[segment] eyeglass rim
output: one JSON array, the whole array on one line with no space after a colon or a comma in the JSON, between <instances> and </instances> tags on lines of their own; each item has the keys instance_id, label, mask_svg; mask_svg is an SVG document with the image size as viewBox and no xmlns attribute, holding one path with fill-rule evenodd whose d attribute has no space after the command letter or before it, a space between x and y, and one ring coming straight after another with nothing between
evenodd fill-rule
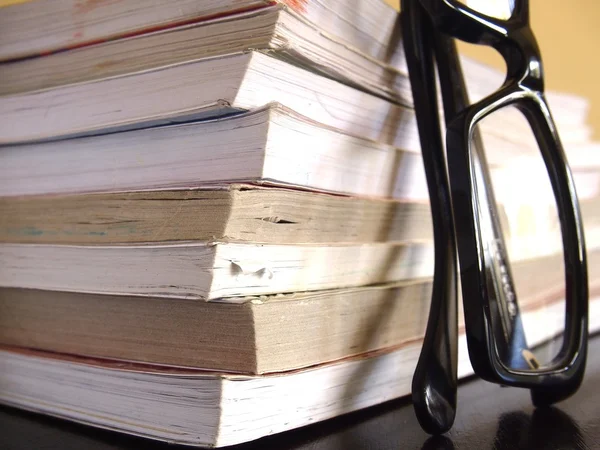
<instances>
[{"instance_id":1,"label":"eyeglass rim","mask_svg":"<svg viewBox=\"0 0 600 450\"><path fill-rule=\"evenodd\" d=\"M470 320L466 327L470 358L477 374L490 381L514 386L530 388L566 385L572 384L572 380L581 378L585 365L587 346L587 266L585 250L585 243L576 193L572 179L563 179L559 176L553 183L558 183L558 189L571 204L562 203L557 199L560 215L564 218L563 227L568 245L563 252L568 296L566 303L570 313L567 317L566 330L570 336L565 337L564 347L568 349L548 368L526 371L511 369L501 361L496 351L497 339L492 335L489 311L483 306L486 300L477 295L485 285L485 263L477 236L478 231L475 214L476 181L471 178L469 139L476 124L489 114L510 105L517 105L521 108L528 109L546 117L547 123L553 123L548 108L542 108L539 102L546 102L541 92L526 90L517 84L508 87L469 107L451 121L447 129L448 164L455 219L467 217L471 220L466 223L456 224L465 314L483 320ZM565 174L571 175L559 141L554 141L558 152L553 163L562 167ZM468 265L471 260L476 260L478 264ZM571 211L572 215L563 213Z\"/></svg>"}]
</instances>

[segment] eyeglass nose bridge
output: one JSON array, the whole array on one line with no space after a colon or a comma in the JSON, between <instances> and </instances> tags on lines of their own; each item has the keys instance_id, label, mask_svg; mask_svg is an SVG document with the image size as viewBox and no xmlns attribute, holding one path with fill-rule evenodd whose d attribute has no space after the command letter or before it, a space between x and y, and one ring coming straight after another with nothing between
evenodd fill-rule
<instances>
[{"instance_id":1,"label":"eyeglass nose bridge","mask_svg":"<svg viewBox=\"0 0 600 450\"><path fill-rule=\"evenodd\" d=\"M543 91L544 86L543 66L540 51L535 38L529 26L529 0L515 0L514 8L510 19L499 19L485 15L467 6L459 0L420 0L421 4L430 16L437 27L450 36L471 43L490 46L496 49L502 56L505 61L507 69L506 84L519 84L532 90Z\"/></svg>"},{"instance_id":2,"label":"eyeglass nose bridge","mask_svg":"<svg viewBox=\"0 0 600 450\"><path fill-rule=\"evenodd\" d=\"M515 31L529 25L529 0L515 0L514 8L510 19L500 19L488 16L477 11L458 0L420 0L422 6L427 11L435 25L445 33L469 43L489 45L495 47L505 41Z\"/></svg>"},{"instance_id":3,"label":"eyeglass nose bridge","mask_svg":"<svg viewBox=\"0 0 600 450\"><path fill-rule=\"evenodd\" d=\"M544 92L544 73L541 55L537 42L530 28L528 27L523 27L513 31L503 45L496 47L503 57L506 63L507 71L507 84L516 83L530 90Z\"/></svg>"}]
</instances>

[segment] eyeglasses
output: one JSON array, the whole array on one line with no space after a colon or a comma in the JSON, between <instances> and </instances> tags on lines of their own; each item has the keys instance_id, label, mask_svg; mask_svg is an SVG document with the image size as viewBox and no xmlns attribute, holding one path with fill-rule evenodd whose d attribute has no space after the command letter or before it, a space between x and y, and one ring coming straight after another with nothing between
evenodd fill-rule
<instances>
[{"instance_id":1,"label":"eyeglasses","mask_svg":"<svg viewBox=\"0 0 600 450\"><path fill-rule=\"evenodd\" d=\"M424 430L432 434L443 433L452 427L456 410L457 384L457 252L459 261L467 343L471 363L476 374L487 381L509 386L529 388L534 406L549 405L569 397L578 389L584 375L587 347L588 281L583 229L575 187L545 96L541 56L529 23L528 0L514 0L510 17L506 19L491 17L466 6L460 0L401 0L401 24L429 192L434 229L435 265L431 306L424 342L412 383L413 401L417 417ZM565 304L562 343L555 356L546 363L540 365L527 345L522 317L516 297L512 275L479 126L483 119L508 106L516 107L525 118L535 138L549 178L560 223L565 273ZM499 90L470 106L454 39L491 46L503 56L507 67L507 78ZM441 135L435 77L437 65L446 125L446 152Z\"/></svg>"}]
</instances>

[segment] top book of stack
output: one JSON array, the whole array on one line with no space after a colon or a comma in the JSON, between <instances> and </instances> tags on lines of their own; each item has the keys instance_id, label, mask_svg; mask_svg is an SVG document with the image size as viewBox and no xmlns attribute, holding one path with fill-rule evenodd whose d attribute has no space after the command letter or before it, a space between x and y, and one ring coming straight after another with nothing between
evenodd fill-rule
<instances>
[{"instance_id":1,"label":"top book of stack","mask_svg":"<svg viewBox=\"0 0 600 450\"><path fill-rule=\"evenodd\" d=\"M74 48L151 32L276 5L285 6L301 17L335 36L342 36L363 52L375 58L383 60L394 58L388 53L388 47L394 32L396 13L393 8L379 0L364 0L349 9L346 3L334 0L179 0L175 9L170 1L141 2L136 0L122 0L118 2L74 2L70 0L57 0L51 1L35 0L6 7L0 16L0 30L2 30L0 42L0 61L4 61L53 52L67 48Z\"/></svg>"}]
</instances>

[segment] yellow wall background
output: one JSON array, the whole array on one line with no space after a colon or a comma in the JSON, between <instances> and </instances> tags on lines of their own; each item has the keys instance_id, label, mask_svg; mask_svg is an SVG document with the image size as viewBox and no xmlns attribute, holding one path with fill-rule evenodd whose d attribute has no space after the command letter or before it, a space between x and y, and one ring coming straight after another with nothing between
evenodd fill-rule
<instances>
[{"instance_id":1,"label":"yellow wall background","mask_svg":"<svg viewBox=\"0 0 600 450\"><path fill-rule=\"evenodd\" d=\"M600 139L600 0L530 0L531 24L539 44L545 69L546 89L577 94L591 99L591 106L589 122L594 129L594 139ZM502 69L504 64L501 58L495 51L477 46L459 44L459 48L462 53ZM399 0L385 0L398 9Z\"/></svg>"}]
</instances>

